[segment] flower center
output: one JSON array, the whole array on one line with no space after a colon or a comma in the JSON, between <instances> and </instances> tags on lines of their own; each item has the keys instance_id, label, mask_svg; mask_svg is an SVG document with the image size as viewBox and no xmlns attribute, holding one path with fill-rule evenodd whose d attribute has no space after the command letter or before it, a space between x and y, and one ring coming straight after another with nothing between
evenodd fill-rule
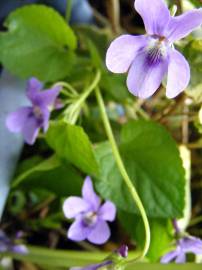
<instances>
[{"instance_id":1,"label":"flower center","mask_svg":"<svg viewBox=\"0 0 202 270\"><path fill-rule=\"evenodd\" d=\"M160 43L166 41L166 37L164 36L152 35L151 38L158 41Z\"/></svg>"},{"instance_id":2,"label":"flower center","mask_svg":"<svg viewBox=\"0 0 202 270\"><path fill-rule=\"evenodd\" d=\"M167 42L165 37L157 36L152 36L146 49L147 53L147 63L150 65L155 65L159 63L166 58L167 54Z\"/></svg>"},{"instance_id":3,"label":"flower center","mask_svg":"<svg viewBox=\"0 0 202 270\"><path fill-rule=\"evenodd\" d=\"M162 42L166 40L167 39L163 36L162 36L160 37L159 38L159 42Z\"/></svg>"},{"instance_id":4,"label":"flower center","mask_svg":"<svg viewBox=\"0 0 202 270\"><path fill-rule=\"evenodd\" d=\"M34 106L33 110L34 116L38 119L42 119L43 117L42 111L41 110L39 106Z\"/></svg>"},{"instance_id":5,"label":"flower center","mask_svg":"<svg viewBox=\"0 0 202 270\"><path fill-rule=\"evenodd\" d=\"M96 223L97 219L97 214L94 212L89 212L85 214L83 218L83 221L86 226L92 226Z\"/></svg>"}]
</instances>

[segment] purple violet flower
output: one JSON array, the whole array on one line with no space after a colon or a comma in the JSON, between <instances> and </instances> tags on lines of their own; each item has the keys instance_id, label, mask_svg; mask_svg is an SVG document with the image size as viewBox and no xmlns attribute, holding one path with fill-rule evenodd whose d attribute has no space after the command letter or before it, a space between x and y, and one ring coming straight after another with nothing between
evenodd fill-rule
<instances>
[{"instance_id":1,"label":"purple violet flower","mask_svg":"<svg viewBox=\"0 0 202 270\"><path fill-rule=\"evenodd\" d=\"M106 59L107 68L114 73L124 73L128 72L127 83L127 87L132 94L141 98L148 98L158 89L165 75L167 74L166 96L169 98L173 98L176 96L186 88L190 79L190 68L188 63L182 54L177 51L173 46L173 42L177 41L185 37L202 24L202 8L189 11L180 16L172 17L164 1L162 0L154 0L150 1L146 0L135 0L135 9L140 14L143 19L147 35L132 36L134 35L123 35L114 40L111 44L107 52Z\"/></svg>"},{"instance_id":2,"label":"purple violet flower","mask_svg":"<svg viewBox=\"0 0 202 270\"><path fill-rule=\"evenodd\" d=\"M1 229L0 231L0 253L7 252L11 252L23 254L27 254L28 252L28 250L25 245L19 244L15 244L14 241L13 241L9 238L8 237Z\"/></svg>"},{"instance_id":3,"label":"purple violet flower","mask_svg":"<svg viewBox=\"0 0 202 270\"><path fill-rule=\"evenodd\" d=\"M61 88L60 86L56 86L46 91L42 91L43 87L42 83L35 78L31 78L28 82L27 89L27 96L33 105L20 108L16 111L9 114L6 120L6 124L8 128L11 132L17 133L21 132L24 136L25 142L31 145L34 143L38 135L40 129L42 128L45 133L48 129L50 114L50 110L54 107L56 99L59 94Z\"/></svg>"},{"instance_id":4,"label":"purple violet flower","mask_svg":"<svg viewBox=\"0 0 202 270\"><path fill-rule=\"evenodd\" d=\"M112 269L112 266L115 265L121 265L123 259L127 258L128 254L128 248L126 245L122 245L119 249L115 251L102 262L97 264L91 265L89 265L85 267L74 267L69 270L97 270L103 268L101 267L106 267L107 270L109 265L109 269ZM118 269L117 267L116 269Z\"/></svg>"},{"instance_id":5,"label":"purple violet flower","mask_svg":"<svg viewBox=\"0 0 202 270\"><path fill-rule=\"evenodd\" d=\"M82 241L86 239L90 242L97 244L103 244L109 239L110 235L110 229L106 221L114 221L116 214L116 209L115 205L111 202L107 200L102 206L100 199L94 191L91 179L88 175L85 180L83 185L82 192L82 198L78 197L70 197L66 199L63 205L63 209L65 216L69 219L75 218L74 223L70 227L68 233L68 238L74 241Z\"/></svg>"},{"instance_id":6,"label":"purple violet flower","mask_svg":"<svg viewBox=\"0 0 202 270\"><path fill-rule=\"evenodd\" d=\"M202 241L198 238L190 236L186 236L177 241L177 246L175 250L167 253L161 259L161 263L168 263L174 261L177 263L185 263L186 261L186 254L189 253L193 253L197 255L201 255L202 253Z\"/></svg>"}]
</instances>

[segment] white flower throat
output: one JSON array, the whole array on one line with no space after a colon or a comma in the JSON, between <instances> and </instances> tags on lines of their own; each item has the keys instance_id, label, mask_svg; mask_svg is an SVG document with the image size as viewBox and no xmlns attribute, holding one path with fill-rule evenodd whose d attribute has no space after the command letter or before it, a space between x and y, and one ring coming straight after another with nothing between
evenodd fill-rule
<instances>
[{"instance_id":1,"label":"white flower throat","mask_svg":"<svg viewBox=\"0 0 202 270\"><path fill-rule=\"evenodd\" d=\"M85 214L83 218L84 223L88 226L90 226L94 225L97 221L97 213L93 212L89 212Z\"/></svg>"},{"instance_id":2,"label":"white flower throat","mask_svg":"<svg viewBox=\"0 0 202 270\"><path fill-rule=\"evenodd\" d=\"M161 61L165 59L166 59L167 55L168 48L169 44L165 37L157 36L155 35L150 37L148 44L146 48L147 56L148 63L152 65L158 64Z\"/></svg>"}]
</instances>

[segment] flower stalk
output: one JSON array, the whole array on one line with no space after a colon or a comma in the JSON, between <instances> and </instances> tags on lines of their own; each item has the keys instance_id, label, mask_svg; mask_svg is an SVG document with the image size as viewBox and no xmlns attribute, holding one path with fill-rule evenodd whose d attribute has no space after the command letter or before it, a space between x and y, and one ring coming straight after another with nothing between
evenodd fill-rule
<instances>
[{"instance_id":1,"label":"flower stalk","mask_svg":"<svg viewBox=\"0 0 202 270\"><path fill-rule=\"evenodd\" d=\"M69 23L71 17L72 5L72 0L68 0L67 2L66 11L65 18L67 23Z\"/></svg>"},{"instance_id":2,"label":"flower stalk","mask_svg":"<svg viewBox=\"0 0 202 270\"><path fill-rule=\"evenodd\" d=\"M111 145L113 154L118 167L121 174L131 194L133 199L137 206L139 210L144 224L145 230L145 242L144 247L142 253L139 257L132 260L126 263L132 263L135 261L140 260L145 257L148 251L150 244L150 228L147 216L144 207L138 194L126 170L124 165L120 154L115 140L109 120L105 109L105 105L99 88L97 87L96 86L95 92L98 104L100 109L101 115L103 122L109 141Z\"/></svg>"}]
</instances>

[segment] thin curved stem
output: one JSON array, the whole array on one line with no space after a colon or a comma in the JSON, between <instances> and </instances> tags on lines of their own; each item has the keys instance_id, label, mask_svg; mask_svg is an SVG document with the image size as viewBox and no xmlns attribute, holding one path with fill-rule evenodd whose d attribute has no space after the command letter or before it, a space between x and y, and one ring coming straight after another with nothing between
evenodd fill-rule
<instances>
[{"instance_id":1,"label":"thin curved stem","mask_svg":"<svg viewBox=\"0 0 202 270\"><path fill-rule=\"evenodd\" d=\"M62 89L60 92L62 94L66 97L70 98L75 99L75 95L73 95L73 94L66 91Z\"/></svg>"},{"instance_id":2,"label":"thin curved stem","mask_svg":"<svg viewBox=\"0 0 202 270\"><path fill-rule=\"evenodd\" d=\"M95 76L95 77L93 81L90 85L84 92L81 96L76 104L77 104L77 107L80 107L81 105L86 99L94 89L95 89L99 82L101 77L101 73L98 69Z\"/></svg>"},{"instance_id":3,"label":"thin curved stem","mask_svg":"<svg viewBox=\"0 0 202 270\"><path fill-rule=\"evenodd\" d=\"M71 17L72 5L72 0L68 0L67 2L66 11L65 18L67 23L69 23Z\"/></svg>"},{"instance_id":4,"label":"thin curved stem","mask_svg":"<svg viewBox=\"0 0 202 270\"><path fill-rule=\"evenodd\" d=\"M61 86L65 88L70 91L73 95L78 96L79 95L75 88L70 84L66 82L57 82L57 83L53 85L55 86Z\"/></svg>"},{"instance_id":5,"label":"thin curved stem","mask_svg":"<svg viewBox=\"0 0 202 270\"><path fill-rule=\"evenodd\" d=\"M95 91L96 96L99 106L104 126L109 140L111 145L114 157L120 172L138 208L142 217L145 229L145 244L141 255L137 258L127 262L128 265L128 263L132 263L137 260L144 258L148 251L150 244L150 228L147 216L144 207L138 194L126 170L124 165L120 154L115 140L109 120L106 112L104 102L99 88L97 87Z\"/></svg>"},{"instance_id":6,"label":"thin curved stem","mask_svg":"<svg viewBox=\"0 0 202 270\"><path fill-rule=\"evenodd\" d=\"M94 89L95 89L99 82L101 77L101 73L98 69L97 71L94 79L92 82L84 91L74 103L70 105L64 113L68 119L68 120L71 124L75 124L79 116L80 112L80 110L83 104L88 97Z\"/></svg>"}]
</instances>

